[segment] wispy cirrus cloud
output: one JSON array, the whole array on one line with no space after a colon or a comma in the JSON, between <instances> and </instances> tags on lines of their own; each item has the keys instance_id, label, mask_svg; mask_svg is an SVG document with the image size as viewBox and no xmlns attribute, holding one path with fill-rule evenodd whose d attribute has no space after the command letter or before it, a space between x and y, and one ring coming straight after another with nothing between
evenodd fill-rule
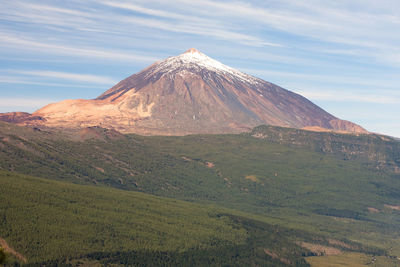
<instances>
[{"instance_id":1,"label":"wispy cirrus cloud","mask_svg":"<svg viewBox=\"0 0 400 267\"><path fill-rule=\"evenodd\" d=\"M21 23L29 23L30 28L35 25L43 25L59 27L59 30L63 29L64 30L76 28L86 24L88 26L93 25L96 15L90 12L80 11L79 10L62 7L43 4L28 3L21 1L14 1L12 5L2 2L0 5L0 15L2 19L9 21Z\"/></svg>"},{"instance_id":2,"label":"wispy cirrus cloud","mask_svg":"<svg viewBox=\"0 0 400 267\"><path fill-rule=\"evenodd\" d=\"M178 32L197 35L213 37L219 39L228 40L252 46L282 46L281 44L267 41L259 37L234 30L217 19L213 19L208 16L198 16L181 14L160 9L148 8L128 2L108 1L104 1L102 4L113 7L135 12L151 16L146 18L132 16L120 16L119 20L132 24L140 25L146 27L154 28L172 32ZM153 17L160 18L164 18L169 19L169 21L156 19Z\"/></svg>"},{"instance_id":3,"label":"wispy cirrus cloud","mask_svg":"<svg viewBox=\"0 0 400 267\"><path fill-rule=\"evenodd\" d=\"M15 108L20 109L22 109L29 112L32 112L48 104L56 102L60 100L54 99L38 98L16 97L0 97L0 112L7 112L16 111Z\"/></svg>"},{"instance_id":4,"label":"wispy cirrus cloud","mask_svg":"<svg viewBox=\"0 0 400 267\"><path fill-rule=\"evenodd\" d=\"M251 28L254 24L260 28L265 27L297 36L303 36L309 38L327 43L334 47L331 51L347 55L350 48L355 56L372 57L378 60L385 59L387 63L399 65L400 61L396 60L400 54L400 49L397 44L400 40L400 34L392 34L400 28L400 5L389 0L380 1L378 6L375 1L334 1L312 0L307 2L286 0L276 1L266 1L262 3L257 3L238 1L213 1L205 0L200 2L187 0L178 0L174 2L177 7L184 5L190 10L196 9L198 14L216 18L227 18L231 21L240 21ZM293 46L301 47L297 44L289 44L283 41L282 46ZM346 45L341 49L337 49L336 44ZM315 46L308 44L310 50L314 50ZM395 55L396 57L384 57L384 55ZM307 50L306 46L301 46L302 50ZM328 54L329 49L325 49Z\"/></svg>"},{"instance_id":5,"label":"wispy cirrus cloud","mask_svg":"<svg viewBox=\"0 0 400 267\"><path fill-rule=\"evenodd\" d=\"M400 2L391 0L339 0L335 1L317 0L298 1L290 0L247 1L241 0L204 0L200 1L186 0L89 0L85 1L15 0L0 2L0 57L3 62L0 79L0 89L3 95L11 95L11 91L21 89L24 96L31 94L35 96L43 89L45 98L51 93L62 94L64 98L71 94L70 98L91 97L100 93L102 84L109 84L113 79L109 77L121 73L132 73L159 59L174 55L178 52L194 47L224 63L301 93L312 99L336 108L331 109L347 117L348 111L340 113L344 106L351 104L365 107L365 115L377 106L381 109L389 105L392 109L386 114L398 114L400 83L400 29ZM52 90L59 86L68 86L69 90ZM25 72L4 72L4 68ZM77 69L72 68L74 64L80 65ZM91 87L83 91L81 87Z\"/></svg>"},{"instance_id":6,"label":"wispy cirrus cloud","mask_svg":"<svg viewBox=\"0 0 400 267\"><path fill-rule=\"evenodd\" d=\"M161 30L172 32L183 33L208 37L211 37L224 40L232 41L253 47L272 46L279 47L283 46L277 43L268 42L256 37L242 33L240 33L213 26L214 27L207 27L204 25L201 26L196 23L176 24L172 22L168 22L156 20L155 19L131 17L119 18L129 24L139 25L145 27L155 28Z\"/></svg>"},{"instance_id":7,"label":"wispy cirrus cloud","mask_svg":"<svg viewBox=\"0 0 400 267\"><path fill-rule=\"evenodd\" d=\"M107 59L111 59L115 61L130 61L134 60L136 61L149 63L157 60L157 58L136 54L126 51L120 51L112 50L100 49L96 47L78 47L71 45L61 44L46 42L41 42L33 40L22 38L12 35L10 35L0 32L0 37L2 40L0 47L21 47L24 51L28 50L39 51L45 53L51 53L59 55L69 55L79 57L94 58Z\"/></svg>"},{"instance_id":8,"label":"wispy cirrus cloud","mask_svg":"<svg viewBox=\"0 0 400 267\"><path fill-rule=\"evenodd\" d=\"M342 102L357 102L364 103L387 104L400 104L400 96L387 96L372 94L363 94L347 93L343 92L339 93L336 91L329 91L323 90L325 91L308 91L294 90L299 94L304 96L312 100L318 100Z\"/></svg>"},{"instance_id":9,"label":"wispy cirrus cloud","mask_svg":"<svg viewBox=\"0 0 400 267\"><path fill-rule=\"evenodd\" d=\"M92 88L95 86L94 85L78 83L72 83L66 82L64 83L60 82L48 81L44 80L32 79L32 77L23 76L1 75L0 76L0 84L18 84L34 86L56 87L78 88Z\"/></svg>"},{"instance_id":10,"label":"wispy cirrus cloud","mask_svg":"<svg viewBox=\"0 0 400 267\"><path fill-rule=\"evenodd\" d=\"M0 15L8 20L45 25L49 29L53 28L57 31L73 31L77 39L81 40L93 38L92 34L106 35L123 36L127 39L118 43L126 42L132 36L151 36L157 38L157 31L166 34L185 34L228 41L251 47L283 47L314 51L318 53L330 53L371 58L391 64L400 65L400 49L397 45L400 41L400 35L393 34L394 30L400 28L399 9L393 8L393 1L383 0L377 5L372 1L353 1L351 5L346 1L329 2L320 0L311 0L307 2L286 0L261 2L227 1L191 1L187 0L165 1L90 1L77 5L64 6L51 2L39 3L26 3L17 0L13 5L2 3ZM103 49L80 48L72 43L68 49L69 54L85 54L98 57L105 57L113 52ZM282 33L309 38L323 42L330 47L319 49L318 45L311 43L304 45L297 40L291 43L281 37ZM39 42L32 35L29 40ZM338 48L335 44L341 44L345 46ZM117 50L116 58L121 58Z\"/></svg>"},{"instance_id":11,"label":"wispy cirrus cloud","mask_svg":"<svg viewBox=\"0 0 400 267\"><path fill-rule=\"evenodd\" d=\"M104 84L114 84L118 82L118 80L109 77L87 74L74 73L64 72L51 71L41 70L14 70L10 72L31 76L47 78L54 79L58 79L72 81L87 83Z\"/></svg>"},{"instance_id":12,"label":"wispy cirrus cloud","mask_svg":"<svg viewBox=\"0 0 400 267\"><path fill-rule=\"evenodd\" d=\"M197 10L204 14L214 10L211 16L222 16L239 17L248 21L256 21L280 30L286 31L294 34L308 36L326 40L330 40L354 43L359 41L358 38L377 39L383 36L398 39L398 36L393 36L393 27L400 25L399 15L400 5L388 0L381 0L377 6L375 1L352 1L353 5L346 1L327 2L322 0L300 1L285 0L277 1L267 1L263 4L261 3L255 4L251 2L233 1L213 1L207 0L199 2L187 0L176 0L175 4L183 3L197 7L202 7ZM379 32L375 32L371 36L371 29L383 29ZM372 42L361 42L362 45L373 46ZM380 44L387 40L382 38ZM370 25L370 29L365 27Z\"/></svg>"},{"instance_id":13,"label":"wispy cirrus cloud","mask_svg":"<svg viewBox=\"0 0 400 267\"><path fill-rule=\"evenodd\" d=\"M349 74L323 74L303 73L299 71L295 72L287 71L272 71L266 70L248 69L244 69L245 72L254 75L258 77L263 77L267 80L275 80L277 77L281 80L289 80L293 81L295 80L302 81L303 87L309 87L304 83L316 83L314 82L324 83L328 85L335 85L340 84L347 85L348 87L357 85L357 88L364 87L362 88L370 87L390 89L395 90L400 86L392 81L395 79L394 75L384 75L380 74L379 77L375 77L369 76L368 79L366 77Z\"/></svg>"},{"instance_id":14,"label":"wispy cirrus cloud","mask_svg":"<svg viewBox=\"0 0 400 267\"><path fill-rule=\"evenodd\" d=\"M186 15L168 11L162 10L161 9L149 8L130 2L107 1L103 1L102 4L108 6L117 8L124 9L149 15L159 17L171 19L177 19L189 21L192 20L203 22L209 21L207 20L202 18Z\"/></svg>"},{"instance_id":15,"label":"wispy cirrus cloud","mask_svg":"<svg viewBox=\"0 0 400 267\"><path fill-rule=\"evenodd\" d=\"M259 36L247 34L243 29L238 29L238 25L229 25L220 20L211 18L208 16L204 17L193 14L186 15L160 9L149 8L129 2L105 1L100 1L103 5L137 13L149 16L146 17L127 14L121 14L109 10L105 11L97 5L86 11L84 4L79 11L42 4L31 4L23 5L17 2L18 8L9 10L3 13L5 17L11 20L39 24L50 25L64 31L70 29L92 32L101 32L111 34L117 34L128 35L137 27L161 30L167 32L172 32L204 36L218 39L227 40L251 46L281 46L281 44L276 43L265 40ZM172 3L164 3L169 5L168 10L174 4Z\"/></svg>"}]
</instances>

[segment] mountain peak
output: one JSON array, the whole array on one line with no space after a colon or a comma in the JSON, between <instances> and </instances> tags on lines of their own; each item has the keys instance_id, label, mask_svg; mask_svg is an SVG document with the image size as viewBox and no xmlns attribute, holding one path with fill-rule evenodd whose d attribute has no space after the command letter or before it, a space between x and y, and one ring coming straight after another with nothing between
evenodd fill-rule
<instances>
[{"instance_id":1,"label":"mountain peak","mask_svg":"<svg viewBox=\"0 0 400 267\"><path fill-rule=\"evenodd\" d=\"M195 48L191 48L184 53L177 56L170 57L158 63L146 76L149 77L161 73L165 74L176 73L182 71L199 72L203 71L207 71L215 73L221 75L227 75L234 79L253 84L259 83L259 79L246 74L240 71L230 67L202 53Z\"/></svg>"},{"instance_id":2,"label":"mountain peak","mask_svg":"<svg viewBox=\"0 0 400 267\"><path fill-rule=\"evenodd\" d=\"M7 115L6 119L16 121L25 121L31 125L42 124L48 127L62 127L79 128L98 125L107 128L111 127L123 132L133 132L143 134L164 134L173 135L207 133L234 133L245 131L262 124L299 128L310 127L317 127L341 131L362 132L362 128L351 123L339 120L303 97L270 83L244 73L209 57L195 49L191 48L184 53L155 63L142 71L123 80L94 100L67 100L46 106L35 112L32 116L26 115L21 116Z\"/></svg>"},{"instance_id":3,"label":"mountain peak","mask_svg":"<svg viewBox=\"0 0 400 267\"><path fill-rule=\"evenodd\" d=\"M189 61L187 60L194 61L208 61L212 60L215 61L206 55L202 53L198 50L194 48L191 48L184 52L184 53L172 58L180 58L178 59ZM220 64L222 64L221 62Z\"/></svg>"},{"instance_id":4,"label":"mountain peak","mask_svg":"<svg viewBox=\"0 0 400 267\"><path fill-rule=\"evenodd\" d=\"M206 62L210 63L210 61L214 61L217 62L217 61L211 58L194 48L190 48L190 49L184 52L184 53L174 57L167 58L165 61L178 60L182 62L182 63L186 63L190 62L195 63ZM223 64L219 62L218 62L221 66Z\"/></svg>"},{"instance_id":5,"label":"mountain peak","mask_svg":"<svg viewBox=\"0 0 400 267\"><path fill-rule=\"evenodd\" d=\"M194 48L191 48L189 49L183 53L186 54L192 54L197 53L201 54L199 50L198 52L198 50Z\"/></svg>"}]
</instances>

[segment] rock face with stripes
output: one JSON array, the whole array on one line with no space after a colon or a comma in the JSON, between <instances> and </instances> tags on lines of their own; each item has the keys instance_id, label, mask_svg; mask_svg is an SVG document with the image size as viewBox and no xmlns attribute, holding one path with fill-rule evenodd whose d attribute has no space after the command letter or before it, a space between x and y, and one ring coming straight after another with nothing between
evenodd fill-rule
<instances>
[{"instance_id":1,"label":"rock face with stripes","mask_svg":"<svg viewBox=\"0 0 400 267\"><path fill-rule=\"evenodd\" d=\"M106 128L113 128L124 133L135 133L149 135L179 135L203 133L236 133L246 131L256 126L264 124L288 127L359 133L367 133L364 129L356 124L338 119L300 95L258 78L251 76L227 66L213 59L194 49L190 49L183 54L154 63L142 71L123 80L95 99L89 100L67 100L45 106L32 114L35 119L28 120L24 123L32 125L37 124L54 127L78 128L92 126L100 126Z\"/></svg>"}]
</instances>

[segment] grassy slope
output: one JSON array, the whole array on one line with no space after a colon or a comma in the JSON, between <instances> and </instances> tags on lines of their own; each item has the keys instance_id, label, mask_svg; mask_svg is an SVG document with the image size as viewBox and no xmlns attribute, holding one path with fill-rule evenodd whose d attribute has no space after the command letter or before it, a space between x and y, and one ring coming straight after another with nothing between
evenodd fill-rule
<instances>
[{"instance_id":1,"label":"grassy slope","mask_svg":"<svg viewBox=\"0 0 400 267\"><path fill-rule=\"evenodd\" d=\"M350 239L368 246L377 246L387 249L394 255L400 255L399 212L385 207L385 204L400 205L400 195L396 189L400 186L396 167L398 163L399 143L389 139L375 136L355 136L324 133L313 133L291 129L271 127L257 128L255 133L264 135L262 139L246 135L212 135L177 137L145 137L132 135L116 140L75 142L69 141L64 136L44 133L1 123L0 140L0 168L44 177L81 183L104 184L123 189L147 192L152 194L205 203L215 203L226 207L258 214L267 222L341 239ZM371 213L367 208L376 208L380 213Z\"/></svg>"},{"instance_id":2,"label":"grassy slope","mask_svg":"<svg viewBox=\"0 0 400 267\"><path fill-rule=\"evenodd\" d=\"M360 253L346 253L338 255L333 255L317 257L310 257L306 258L308 263L310 263L311 267L395 267L399 266L400 261L398 259L381 256L375 256L367 255Z\"/></svg>"},{"instance_id":3,"label":"grassy slope","mask_svg":"<svg viewBox=\"0 0 400 267\"><path fill-rule=\"evenodd\" d=\"M366 244L387 246L398 245L396 238L399 234L398 222L400 218L399 213L385 208L385 204L399 205L400 200L394 189L400 187L398 176L368 168L359 160L343 160L330 153L316 152L307 148L290 146L272 143L246 136L220 135L222 136L204 136L170 137L159 137L143 138L143 142L149 145L153 145L163 152L195 159L212 162L215 166L212 168L225 183L225 188L221 193L224 197L221 201L215 200L222 205L275 217L278 223L297 228L306 229L312 232L324 232L337 237L347 237ZM370 213L368 207L379 209L380 213ZM388 244L388 240L393 240L394 244ZM250 176L254 179L246 178Z\"/></svg>"},{"instance_id":4,"label":"grassy slope","mask_svg":"<svg viewBox=\"0 0 400 267\"><path fill-rule=\"evenodd\" d=\"M150 266L166 260L172 265L181 264L191 266L193 262L202 263L206 266L226 263L242 265L250 265L256 263L263 266L278 266L283 265L279 258L273 259L263 251L267 249L300 266L306 266L300 255L307 252L287 239L296 236L295 232L279 228L238 215L229 215L230 211L213 207L153 196L137 192L132 192L102 187L77 185L6 172L0 172L0 236L6 239L13 248L26 256L31 263L70 258L86 258L106 263L138 264L142 261Z\"/></svg>"}]
</instances>

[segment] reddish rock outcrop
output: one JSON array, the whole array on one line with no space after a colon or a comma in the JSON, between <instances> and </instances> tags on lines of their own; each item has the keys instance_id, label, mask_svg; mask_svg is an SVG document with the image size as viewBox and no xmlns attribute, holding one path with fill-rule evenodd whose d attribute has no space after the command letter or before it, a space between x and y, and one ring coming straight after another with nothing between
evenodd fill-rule
<instances>
[{"instance_id":1,"label":"reddish rock outcrop","mask_svg":"<svg viewBox=\"0 0 400 267\"><path fill-rule=\"evenodd\" d=\"M29 124L29 123L36 124L41 124L46 121L43 117L24 112L12 112L8 113L0 113L0 121L4 121L6 122L20 124L20 123Z\"/></svg>"},{"instance_id":2,"label":"reddish rock outcrop","mask_svg":"<svg viewBox=\"0 0 400 267\"><path fill-rule=\"evenodd\" d=\"M335 119L330 121L330 125L333 126L331 127L337 131L349 132L356 133L368 133L368 131L358 125L346 120Z\"/></svg>"}]
</instances>

